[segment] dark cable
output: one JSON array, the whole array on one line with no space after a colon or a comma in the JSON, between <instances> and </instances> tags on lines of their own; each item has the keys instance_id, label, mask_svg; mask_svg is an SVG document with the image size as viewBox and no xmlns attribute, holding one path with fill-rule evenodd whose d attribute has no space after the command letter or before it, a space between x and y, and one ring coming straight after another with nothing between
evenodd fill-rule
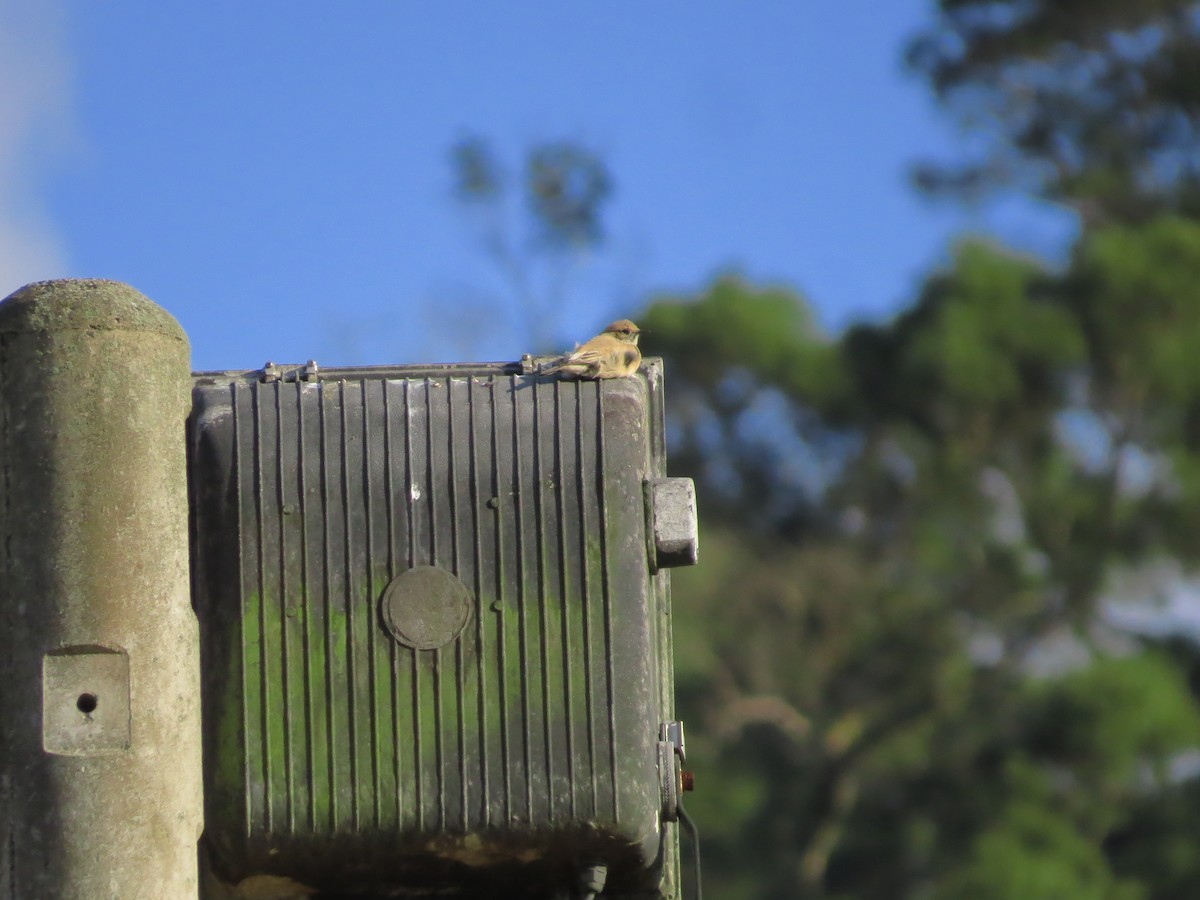
<instances>
[{"instance_id":1,"label":"dark cable","mask_svg":"<svg viewBox=\"0 0 1200 900\"><path fill-rule=\"evenodd\" d=\"M685 810L682 803L677 803L678 819L691 838L693 849L693 863L694 895L695 900L702 900L701 871L700 844L698 827Z\"/></svg>"}]
</instances>

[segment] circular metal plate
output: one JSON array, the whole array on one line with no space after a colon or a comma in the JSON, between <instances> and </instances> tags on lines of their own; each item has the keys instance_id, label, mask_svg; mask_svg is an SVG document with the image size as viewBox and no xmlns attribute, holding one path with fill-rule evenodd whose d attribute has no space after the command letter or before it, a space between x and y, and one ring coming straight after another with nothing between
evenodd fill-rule
<instances>
[{"instance_id":1,"label":"circular metal plate","mask_svg":"<svg viewBox=\"0 0 1200 900\"><path fill-rule=\"evenodd\" d=\"M380 601L381 618L388 632L400 643L418 650L427 650L441 647L457 638L468 622L473 599L470 590L453 574L435 566L419 566L405 571L392 580L383 592Z\"/></svg>"}]
</instances>

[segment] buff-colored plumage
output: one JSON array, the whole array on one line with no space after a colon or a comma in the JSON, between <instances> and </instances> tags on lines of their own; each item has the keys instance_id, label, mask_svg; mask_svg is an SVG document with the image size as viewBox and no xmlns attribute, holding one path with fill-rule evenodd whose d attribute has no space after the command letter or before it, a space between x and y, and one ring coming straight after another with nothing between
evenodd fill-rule
<instances>
[{"instance_id":1,"label":"buff-colored plumage","mask_svg":"<svg viewBox=\"0 0 1200 900\"><path fill-rule=\"evenodd\" d=\"M558 372L580 378L603 379L631 376L638 371L641 361L641 353L637 346L640 330L631 320L623 319L612 323L600 334L581 345L574 350L552 361L540 370L544 373Z\"/></svg>"}]
</instances>

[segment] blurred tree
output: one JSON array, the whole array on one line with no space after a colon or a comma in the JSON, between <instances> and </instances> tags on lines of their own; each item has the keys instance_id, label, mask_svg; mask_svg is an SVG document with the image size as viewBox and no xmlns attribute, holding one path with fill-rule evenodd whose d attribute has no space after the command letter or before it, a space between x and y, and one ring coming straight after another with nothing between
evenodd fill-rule
<instances>
[{"instance_id":1,"label":"blurred tree","mask_svg":"<svg viewBox=\"0 0 1200 900\"><path fill-rule=\"evenodd\" d=\"M1200 409L1200 223L1164 218L1143 229L1111 228L1088 235L1061 274L987 244L965 243L949 268L930 277L915 305L888 324L858 326L835 341L817 333L802 297L725 278L697 299L661 298L642 317L670 371L672 460L699 480L705 518L703 567L676 573L679 699L705 780L691 804L706 829L709 876L722 897L1200 897L1200 866L1175 865L1168 880L1140 842L1141 828L1163 829L1159 804L1191 785L1178 763L1200 752L1200 710L1183 668L1115 627L1105 613L1115 578L1171 558L1190 574L1200 568L1193 420Z\"/></svg>"},{"instance_id":2,"label":"blurred tree","mask_svg":"<svg viewBox=\"0 0 1200 900\"><path fill-rule=\"evenodd\" d=\"M1200 138L1200 4L1192 0L939 0L937 24L909 44L909 65L928 80L945 106L974 136L974 157L959 165L921 165L916 178L925 188L970 191L999 184L1027 189L1066 201L1096 220L1140 220L1166 209L1200 215L1200 156L1195 149Z\"/></svg>"},{"instance_id":3,"label":"blurred tree","mask_svg":"<svg viewBox=\"0 0 1200 900\"><path fill-rule=\"evenodd\" d=\"M1059 271L982 242L963 242L949 267L930 275L912 307L889 323L859 326L836 338L820 335L804 297L726 277L695 298L659 297L643 317L651 351L668 357L672 463L700 482L705 550L702 568L676 572L678 698L703 780L689 805L706 829L707 880L721 897L1174 899L1200 895L1200 864L1193 848L1200 831L1200 646L1170 614L1180 593L1194 597L1200 565L1200 183L1200 158L1195 152L1200 101L1200 4L1175 0L941 0L937 25L909 46L909 63L929 80L949 111L982 138L965 166L924 166L918 181L931 190L1026 189L1081 210L1086 227L1067 267ZM1157 626L1142 634L1119 625L1132 609Z\"/></svg>"},{"instance_id":4,"label":"blurred tree","mask_svg":"<svg viewBox=\"0 0 1200 900\"><path fill-rule=\"evenodd\" d=\"M506 283L511 297L509 313L522 324L522 332L531 342L530 349L543 353L561 344L561 316L567 296L568 275L577 261L604 244L603 214L612 193L612 181L604 160L577 142L563 141L542 142L529 149L521 175L515 178L497 158L490 144L480 137L466 137L452 147L450 157L457 199L476 220L484 251Z\"/></svg>"}]
</instances>

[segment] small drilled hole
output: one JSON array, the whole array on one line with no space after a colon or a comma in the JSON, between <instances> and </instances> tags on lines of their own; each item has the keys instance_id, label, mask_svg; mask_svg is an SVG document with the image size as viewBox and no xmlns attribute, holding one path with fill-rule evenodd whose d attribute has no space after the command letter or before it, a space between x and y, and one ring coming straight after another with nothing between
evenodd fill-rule
<instances>
[{"instance_id":1,"label":"small drilled hole","mask_svg":"<svg viewBox=\"0 0 1200 900\"><path fill-rule=\"evenodd\" d=\"M98 702L96 695L89 693L81 693L77 699L76 704L77 708L81 713L90 714L97 708Z\"/></svg>"}]
</instances>

